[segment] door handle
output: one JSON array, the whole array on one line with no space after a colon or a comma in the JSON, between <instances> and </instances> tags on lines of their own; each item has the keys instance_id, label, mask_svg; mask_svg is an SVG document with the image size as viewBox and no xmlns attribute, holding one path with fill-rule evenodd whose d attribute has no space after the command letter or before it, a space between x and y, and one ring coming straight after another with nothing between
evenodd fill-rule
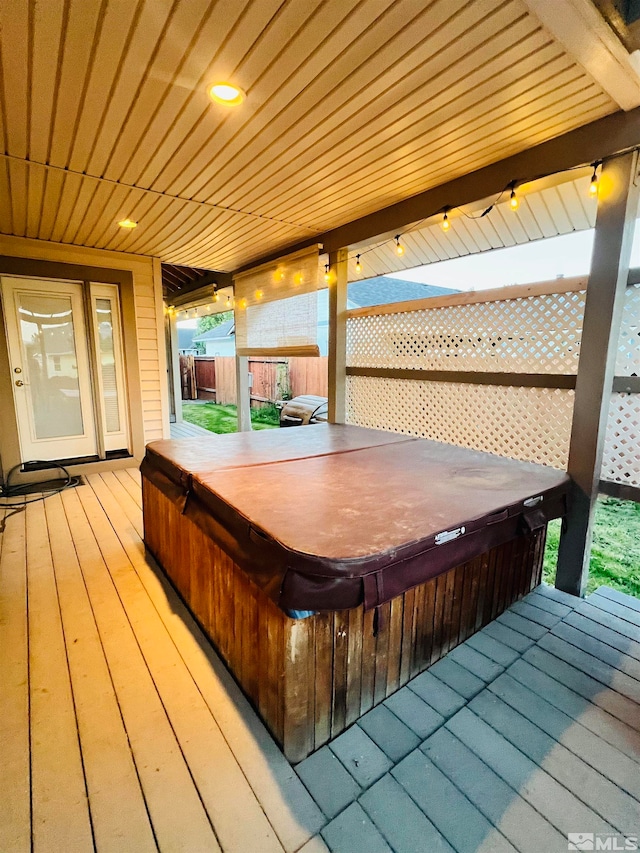
<instances>
[{"instance_id":1,"label":"door handle","mask_svg":"<svg viewBox=\"0 0 640 853\"><path fill-rule=\"evenodd\" d=\"M20 387L24 386L24 382L20 379L15 381L15 385L19 387Z\"/></svg>"}]
</instances>

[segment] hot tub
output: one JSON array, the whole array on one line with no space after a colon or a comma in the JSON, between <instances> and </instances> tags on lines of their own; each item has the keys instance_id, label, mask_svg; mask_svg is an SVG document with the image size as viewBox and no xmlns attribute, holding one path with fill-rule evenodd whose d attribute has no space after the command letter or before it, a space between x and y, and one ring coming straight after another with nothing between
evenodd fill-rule
<instances>
[{"instance_id":1,"label":"hot tub","mask_svg":"<svg viewBox=\"0 0 640 853\"><path fill-rule=\"evenodd\" d=\"M547 520L564 514L568 479L564 472L421 439L351 426L322 424L300 430L270 431L150 443L142 466L145 541L231 669L289 759L297 762L341 731L539 583Z\"/></svg>"}]
</instances>

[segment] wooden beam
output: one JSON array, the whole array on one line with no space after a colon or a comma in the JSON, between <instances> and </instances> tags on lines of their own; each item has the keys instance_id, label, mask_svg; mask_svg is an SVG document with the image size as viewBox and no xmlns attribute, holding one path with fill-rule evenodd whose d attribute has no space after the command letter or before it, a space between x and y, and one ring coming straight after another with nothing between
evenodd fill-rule
<instances>
[{"instance_id":1,"label":"wooden beam","mask_svg":"<svg viewBox=\"0 0 640 853\"><path fill-rule=\"evenodd\" d=\"M330 272L329 295L328 390L328 419L330 423L344 423L346 418L346 315L347 297L348 249L342 248L329 254L329 268Z\"/></svg>"},{"instance_id":2,"label":"wooden beam","mask_svg":"<svg viewBox=\"0 0 640 853\"><path fill-rule=\"evenodd\" d=\"M429 370L405 368L390 368L346 367L346 376L362 376L378 378L472 384L477 385L491 385L535 388L574 389L576 384L576 376L569 374L540 374L514 373L506 371L497 372L442 370Z\"/></svg>"},{"instance_id":3,"label":"wooden beam","mask_svg":"<svg viewBox=\"0 0 640 853\"><path fill-rule=\"evenodd\" d=\"M568 467L573 483L566 530L560 540L556 585L560 590L583 596L588 576L594 511L598 492L605 434L614 375L616 353L638 204L638 188L635 184L637 172L637 154L633 152L607 162L602 172L593 254L586 299L580 358L576 386L573 422Z\"/></svg>"},{"instance_id":4,"label":"wooden beam","mask_svg":"<svg viewBox=\"0 0 640 853\"><path fill-rule=\"evenodd\" d=\"M600 480L599 487L600 493L622 500L629 500L640 503L640 488L616 482L604 480Z\"/></svg>"},{"instance_id":5,"label":"wooden beam","mask_svg":"<svg viewBox=\"0 0 640 853\"><path fill-rule=\"evenodd\" d=\"M618 393L636 394L640 393L640 377L636 376L618 376L614 378L613 385L613 392Z\"/></svg>"}]
</instances>

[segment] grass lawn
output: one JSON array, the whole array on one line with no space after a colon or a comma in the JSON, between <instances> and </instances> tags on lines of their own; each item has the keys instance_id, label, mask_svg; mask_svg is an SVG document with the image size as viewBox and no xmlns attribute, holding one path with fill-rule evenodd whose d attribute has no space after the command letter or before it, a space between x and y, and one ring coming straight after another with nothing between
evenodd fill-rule
<instances>
[{"instance_id":1,"label":"grass lawn","mask_svg":"<svg viewBox=\"0 0 640 853\"><path fill-rule=\"evenodd\" d=\"M195 403L183 402L183 420L218 434L232 433L237 431L237 407L233 405L223 405L210 402L204 403ZM252 426L254 430L271 429L279 426L279 412L275 406L269 406L258 409L251 409Z\"/></svg>"},{"instance_id":2,"label":"grass lawn","mask_svg":"<svg viewBox=\"0 0 640 853\"><path fill-rule=\"evenodd\" d=\"M600 586L605 585L640 598L640 504L632 501L623 501L610 497L600 496L597 501L589 579L587 591L590 593ZM553 521L549 525L543 572L543 578L548 584L554 585L560 529L560 521Z\"/></svg>"}]
</instances>

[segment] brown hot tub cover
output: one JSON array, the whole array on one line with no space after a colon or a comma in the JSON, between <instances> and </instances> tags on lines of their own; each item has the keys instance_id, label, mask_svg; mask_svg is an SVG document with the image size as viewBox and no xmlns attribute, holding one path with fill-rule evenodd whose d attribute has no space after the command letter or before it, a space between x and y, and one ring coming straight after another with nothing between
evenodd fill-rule
<instances>
[{"instance_id":1,"label":"brown hot tub cover","mask_svg":"<svg viewBox=\"0 0 640 853\"><path fill-rule=\"evenodd\" d=\"M150 443L142 468L143 474L182 507L182 511L218 543L283 610L334 610L358 606L363 600L367 608L374 607L437 575L515 537L518 533L542 527L549 519L563 515L569 479L564 472L431 441L344 425L314 425L301 430L272 431Z\"/></svg>"}]
</instances>

